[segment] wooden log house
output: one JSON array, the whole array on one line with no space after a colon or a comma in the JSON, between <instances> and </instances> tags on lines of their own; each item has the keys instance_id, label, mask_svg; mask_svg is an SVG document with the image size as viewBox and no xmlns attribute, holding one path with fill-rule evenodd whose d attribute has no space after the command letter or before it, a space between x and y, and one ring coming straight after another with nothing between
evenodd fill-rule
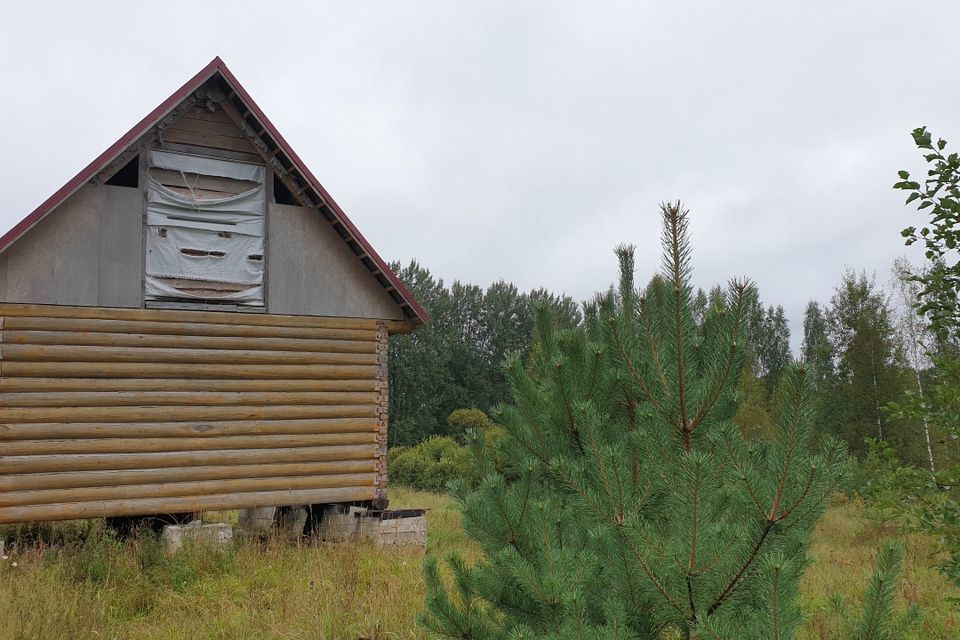
<instances>
[{"instance_id":1,"label":"wooden log house","mask_svg":"<svg viewBox=\"0 0 960 640\"><path fill-rule=\"evenodd\" d=\"M307 168L220 59L215 59L81 172L0 239L0 523L308 504L354 503L386 506L387 344L389 334L410 332L427 321L426 313Z\"/></svg>"}]
</instances>

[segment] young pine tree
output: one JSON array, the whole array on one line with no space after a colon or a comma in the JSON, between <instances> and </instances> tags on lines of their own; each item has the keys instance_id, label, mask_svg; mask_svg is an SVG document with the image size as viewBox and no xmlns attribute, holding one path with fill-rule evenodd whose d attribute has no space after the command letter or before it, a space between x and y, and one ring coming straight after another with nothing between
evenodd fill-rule
<instances>
[{"instance_id":1,"label":"young pine tree","mask_svg":"<svg viewBox=\"0 0 960 640\"><path fill-rule=\"evenodd\" d=\"M732 281L725 303L708 305L699 328L692 313L687 211L678 203L663 206L663 270L642 293L635 289L632 247L619 248L620 288L587 306L583 326L559 331L546 313L541 313L527 366L514 357L507 364L514 401L495 416L504 431L493 451L478 438L473 442L481 479L473 487L461 482L455 489L467 533L480 544L484 560L473 566L451 556L452 585L442 576L435 560L427 561L428 594L422 624L440 637L483 640L497 639L706 638L738 640L791 638L801 618L796 598L810 534L827 496L843 473L844 449L836 443L815 451L812 445L811 388L804 369L792 366L783 376L774 442L746 442L732 419L737 407L735 393L744 344L745 310L755 294L748 282Z\"/></svg>"}]
</instances>

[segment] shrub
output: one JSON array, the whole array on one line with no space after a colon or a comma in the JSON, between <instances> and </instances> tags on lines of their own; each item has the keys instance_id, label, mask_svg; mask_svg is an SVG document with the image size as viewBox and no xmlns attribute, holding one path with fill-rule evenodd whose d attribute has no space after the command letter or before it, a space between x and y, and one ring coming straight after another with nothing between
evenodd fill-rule
<instances>
[{"instance_id":1,"label":"shrub","mask_svg":"<svg viewBox=\"0 0 960 640\"><path fill-rule=\"evenodd\" d=\"M447 418L447 426L445 430L446 434L454 438L458 441L462 443L466 441L467 433L471 430L477 430L486 432L497 427L490 418L482 410L474 408L463 408L453 411Z\"/></svg>"},{"instance_id":2,"label":"shrub","mask_svg":"<svg viewBox=\"0 0 960 640\"><path fill-rule=\"evenodd\" d=\"M456 479L464 479L468 481L472 479L472 458L467 447L459 444L451 437L443 436L433 436L414 446L393 448L389 453L388 464L390 478L393 483L405 485L428 491L441 492L445 491L449 482Z\"/></svg>"}]
</instances>

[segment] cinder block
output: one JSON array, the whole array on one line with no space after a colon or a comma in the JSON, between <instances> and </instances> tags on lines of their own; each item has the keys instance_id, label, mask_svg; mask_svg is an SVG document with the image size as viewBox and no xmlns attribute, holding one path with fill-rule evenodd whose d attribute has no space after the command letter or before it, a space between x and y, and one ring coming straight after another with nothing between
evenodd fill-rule
<instances>
[{"instance_id":1,"label":"cinder block","mask_svg":"<svg viewBox=\"0 0 960 640\"><path fill-rule=\"evenodd\" d=\"M351 507L345 511L338 505L329 505L324 511L318 533L322 540L332 542L367 539L380 546L395 545L413 545L426 547L427 522L424 510L380 511L366 511L357 507Z\"/></svg>"},{"instance_id":2,"label":"cinder block","mask_svg":"<svg viewBox=\"0 0 960 640\"><path fill-rule=\"evenodd\" d=\"M298 505L278 508L276 515L277 525L281 534L292 539L299 539L304 535L305 527L308 516L307 510L305 506Z\"/></svg>"},{"instance_id":3,"label":"cinder block","mask_svg":"<svg viewBox=\"0 0 960 640\"><path fill-rule=\"evenodd\" d=\"M274 526L277 507L261 507L242 510L239 516L238 527L243 530L254 533L263 534L269 533Z\"/></svg>"},{"instance_id":4,"label":"cinder block","mask_svg":"<svg viewBox=\"0 0 960 640\"><path fill-rule=\"evenodd\" d=\"M181 549L185 543L209 545L214 546L224 546L231 543L233 535L233 530L231 525L224 523L203 524L200 520L195 520L186 525L167 525L163 527L161 537L165 550L169 553L174 553Z\"/></svg>"},{"instance_id":5,"label":"cinder block","mask_svg":"<svg viewBox=\"0 0 960 640\"><path fill-rule=\"evenodd\" d=\"M355 507L350 507L346 512L342 512L342 507L338 505L329 505L324 508L319 530L320 538L325 541L336 542L354 539L358 534L358 519L355 514L361 513L362 509Z\"/></svg>"},{"instance_id":6,"label":"cinder block","mask_svg":"<svg viewBox=\"0 0 960 640\"><path fill-rule=\"evenodd\" d=\"M425 547L427 527L426 518L422 510L406 510L402 511L372 511L359 514L358 535L371 540L379 546L400 545L414 545Z\"/></svg>"}]
</instances>

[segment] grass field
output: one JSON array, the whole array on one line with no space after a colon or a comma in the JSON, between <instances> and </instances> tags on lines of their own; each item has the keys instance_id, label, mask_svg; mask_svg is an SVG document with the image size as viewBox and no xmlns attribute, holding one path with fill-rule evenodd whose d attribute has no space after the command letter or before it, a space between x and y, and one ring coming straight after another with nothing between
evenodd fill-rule
<instances>
[{"instance_id":1,"label":"grass field","mask_svg":"<svg viewBox=\"0 0 960 640\"><path fill-rule=\"evenodd\" d=\"M187 549L172 557L164 556L156 540L148 538L119 543L104 533L102 522L51 524L29 529L0 528L8 543L8 558L0 562L0 639L193 639L234 638L347 639L420 638L424 635L414 622L423 600L422 551L383 549L364 544L299 544L277 539L267 541L241 540L226 552ZM845 638L844 623L867 581L875 552L883 538L897 532L866 519L859 503L844 501L832 505L820 525L812 548L814 559L804 581L803 601L808 617L801 635L802 640ZM950 586L935 570L935 547L926 537L908 536L904 575L899 591L900 604L917 603L925 614L911 637L919 640L954 640L960 636L960 590ZM430 508L428 553L443 555L454 549L475 560L478 552L462 532L454 505L446 496L392 488L392 506Z\"/></svg>"}]
</instances>

